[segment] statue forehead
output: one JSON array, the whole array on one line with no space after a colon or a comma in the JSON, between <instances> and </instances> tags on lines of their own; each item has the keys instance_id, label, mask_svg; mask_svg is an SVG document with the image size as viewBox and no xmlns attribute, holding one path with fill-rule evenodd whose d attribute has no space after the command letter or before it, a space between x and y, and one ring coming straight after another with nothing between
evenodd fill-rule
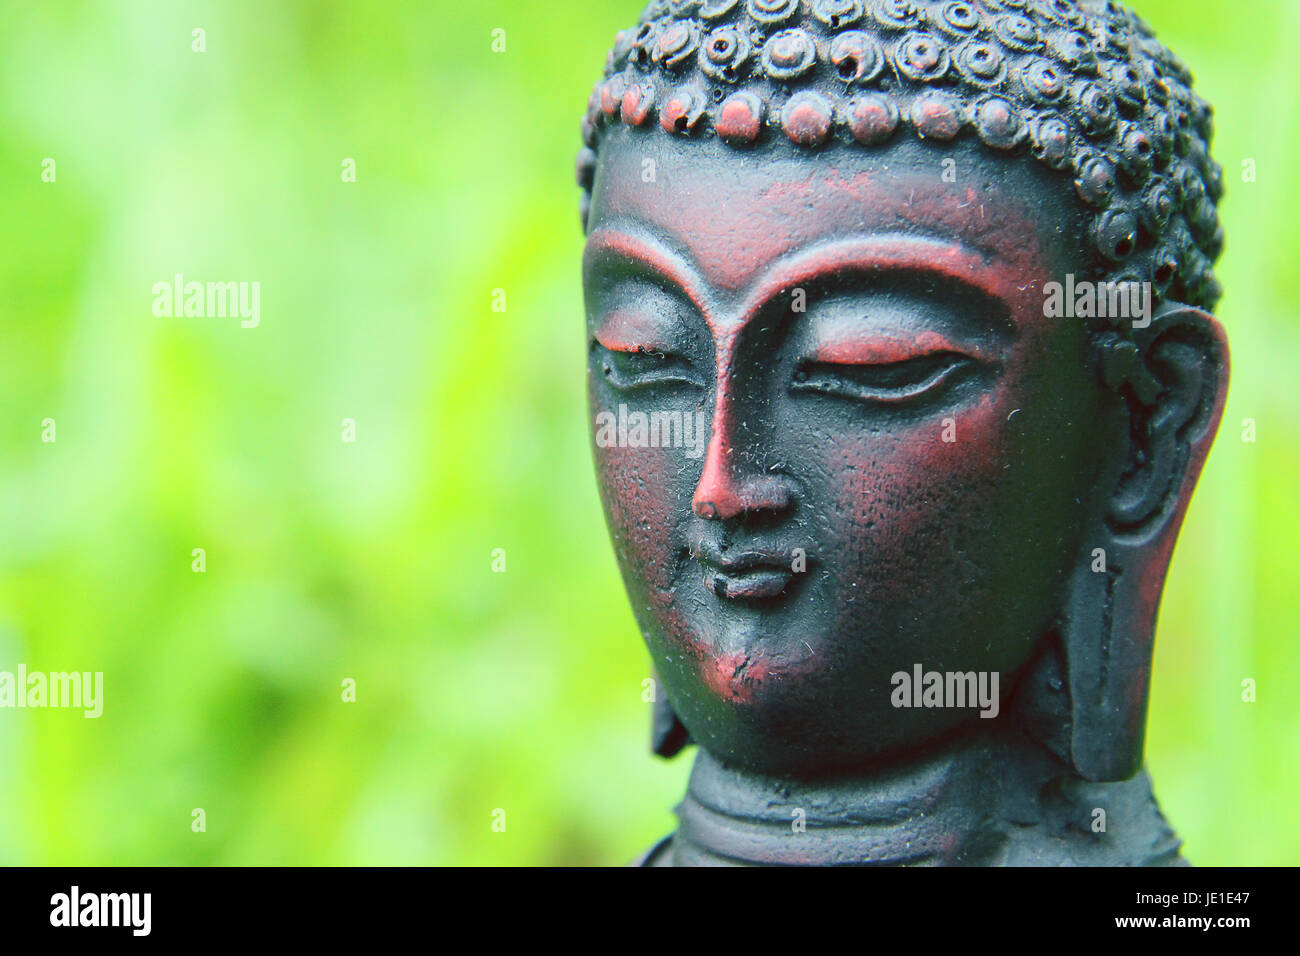
<instances>
[{"instance_id":1,"label":"statue forehead","mask_svg":"<svg viewBox=\"0 0 1300 956\"><path fill-rule=\"evenodd\" d=\"M611 231L650 235L692 262L711 286L739 290L778 261L837 240L868 236L881 242L918 238L958 246L1031 282L1050 271L1073 268L1080 211L1027 163L981 163L978 153L959 144L944 153L922 144L899 143L879 151L835 150L799 155L775 148L739 154L716 143L692 143L667 138L650 141L614 135L603 150L591 208L590 233L597 241Z\"/></svg>"},{"instance_id":2,"label":"statue forehead","mask_svg":"<svg viewBox=\"0 0 1300 956\"><path fill-rule=\"evenodd\" d=\"M843 147L876 151L907 137L940 144L979 143L1001 161L1023 154L1055 173L1064 191L1077 195L1092 217L1076 236L1106 260L1108 270L1127 281L1153 281L1158 295L1211 307L1219 294L1211 267L1223 243L1215 205L1222 192L1222 173L1207 152L1212 128L1210 108L1191 91L1192 76L1135 15L1110 0L651 0L637 25L619 34L588 104L578 168L586 223L597 159L619 127L653 138L725 143L742 155L768 142L805 154Z\"/></svg>"}]
</instances>

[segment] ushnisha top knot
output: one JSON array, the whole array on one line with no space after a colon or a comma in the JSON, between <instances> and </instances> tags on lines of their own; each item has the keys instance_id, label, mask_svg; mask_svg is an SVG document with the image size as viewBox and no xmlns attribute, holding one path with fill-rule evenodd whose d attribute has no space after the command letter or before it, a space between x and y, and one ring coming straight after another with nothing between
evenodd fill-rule
<instances>
[{"instance_id":1,"label":"ushnisha top knot","mask_svg":"<svg viewBox=\"0 0 1300 956\"><path fill-rule=\"evenodd\" d=\"M1155 296L1212 309L1221 294L1212 270L1224 242L1216 205L1223 192L1222 169L1211 159L1212 108L1192 91L1192 76L1141 19L1114 0L651 0L637 26L619 33L581 125L585 148L577 159L585 228L598 153L605 133L617 123L651 136L716 137L739 151L773 139L810 152L838 143L873 149L905 134L940 143L975 136L992 151L1029 155L1071 180L1080 199L1095 212L1094 235L1102 260L1119 281L1150 282Z\"/></svg>"}]
</instances>

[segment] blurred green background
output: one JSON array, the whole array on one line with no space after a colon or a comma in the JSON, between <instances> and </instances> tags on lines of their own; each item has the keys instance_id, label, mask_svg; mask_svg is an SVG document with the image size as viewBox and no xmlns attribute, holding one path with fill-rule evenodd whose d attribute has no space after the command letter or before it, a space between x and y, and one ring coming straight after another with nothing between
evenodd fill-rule
<instances>
[{"instance_id":1,"label":"blurred green background","mask_svg":"<svg viewBox=\"0 0 1300 956\"><path fill-rule=\"evenodd\" d=\"M78 711L0 710L0 862L31 864L608 864L624 862L669 830L690 762L652 759L641 682L648 668L600 516L586 435L577 191L572 184L580 114L616 30L635 22L640 0L284 0L6 1L0 41L0 348L0 669L104 671L105 716L89 721ZM1295 623L1300 343L1297 188L1300 4L1291 0L1135 0L1134 5L1189 64L1218 112L1217 156L1227 172L1223 317L1236 365L1227 414L1175 557L1159 631L1148 752L1158 796L1196 864L1296 864L1300 712ZM193 279L261 282L261 326L243 330L235 319L155 319L151 286L180 272ZM1239 701L1245 677L1258 681L1258 703ZM340 702L343 679L356 679L357 703ZM506 549L507 573L491 573L493 549ZM202 547L208 571L191 572L191 549ZM207 832L191 832L192 809L205 809ZM57 421L57 442L41 442L43 419ZM206 53L191 52L193 29L206 30ZM56 160L56 182L41 182L43 159ZM342 419L356 420L356 443L342 441ZM341 181L344 159L356 159L356 183ZM1257 163L1257 182L1240 180L1246 158ZM490 49L496 28L506 30L506 53ZM506 289L506 312L493 312L493 290ZM506 832L491 829L494 809L506 809ZM1258 441L1241 440L1245 418L1256 422Z\"/></svg>"}]
</instances>

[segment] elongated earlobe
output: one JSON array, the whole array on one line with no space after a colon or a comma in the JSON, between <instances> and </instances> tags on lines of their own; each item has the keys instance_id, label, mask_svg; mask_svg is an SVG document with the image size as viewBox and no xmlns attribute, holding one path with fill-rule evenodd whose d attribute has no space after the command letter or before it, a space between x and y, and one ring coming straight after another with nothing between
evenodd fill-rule
<instances>
[{"instance_id":1,"label":"elongated earlobe","mask_svg":"<svg viewBox=\"0 0 1300 956\"><path fill-rule=\"evenodd\" d=\"M1176 537L1223 411L1229 374L1227 342L1221 327L1211 315L1194 308L1174 304L1129 337L1118 336L1104 345L1100 370L1103 381L1123 398L1128 413L1130 446L1125 467L1099 506L1063 608L1062 632L1071 702L1070 759L1076 770L1089 781L1127 780L1141 767L1155 626L1160 597Z\"/></svg>"},{"instance_id":2,"label":"elongated earlobe","mask_svg":"<svg viewBox=\"0 0 1300 956\"><path fill-rule=\"evenodd\" d=\"M656 693L652 706L652 729L651 736L652 752L667 759L676 756L684 747L693 742L687 730L678 717L669 700L661 682L656 676Z\"/></svg>"}]
</instances>

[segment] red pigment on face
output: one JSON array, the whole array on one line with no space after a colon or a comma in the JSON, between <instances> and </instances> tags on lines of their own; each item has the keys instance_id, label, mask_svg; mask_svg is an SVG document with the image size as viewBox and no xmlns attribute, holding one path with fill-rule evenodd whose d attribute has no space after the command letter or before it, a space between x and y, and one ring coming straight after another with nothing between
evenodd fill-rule
<instances>
[{"instance_id":1,"label":"red pigment on face","mask_svg":"<svg viewBox=\"0 0 1300 956\"><path fill-rule=\"evenodd\" d=\"M931 354L948 352L967 353L977 356L983 352L979 347L957 346L939 332L927 331L914 336L904 337L873 332L868 339L856 337L852 328L838 333L842 337L834 341L824 342L811 355L812 359L821 362L855 365L862 364L889 364L903 362Z\"/></svg>"},{"instance_id":2,"label":"red pigment on face","mask_svg":"<svg viewBox=\"0 0 1300 956\"><path fill-rule=\"evenodd\" d=\"M770 663L760 654L751 655L740 652L733 652L711 657L704 655L699 664L701 677L708 688L720 698L733 700L740 703L752 703L757 684L762 684L770 674Z\"/></svg>"},{"instance_id":3,"label":"red pigment on face","mask_svg":"<svg viewBox=\"0 0 1300 956\"><path fill-rule=\"evenodd\" d=\"M682 180L666 175L658 182L606 193L606 212L641 222L669 237L663 248L596 228L591 239L618 246L623 253L675 278L714 334L716 379L712 433L695 501L724 501L730 488L742 497L748 489L732 486L733 365L740 331L763 303L801 281L834 274L866 257L883 270L913 264L980 286L1008 305L1022 337L993 390L960 409L955 444L941 441L939 418L908 430L839 445L823 464L838 480L839 511L862 529L854 537L884 545L884 553L907 553L907 535L935 521L934 509L954 487L997 478L1006 455L1007 417L1024 373L1046 344L1041 286L1052 271L1037 224L1020 202L992 190L942 185L903 165L899 173L861 172L845 177L833 166L797 180L767 184L756 204L752 183L725 173ZM749 704L768 681L796 677L805 662L774 662L759 652L717 651L693 631L698 622L673 606L670 592L675 530L683 525L679 499L656 472L679 467L675 460L609 448L598 453L606 487L614 489L610 512L635 576L652 583L645 593L668 637L693 660L704 686L719 699ZM824 361L893 362L934 351L959 351L940 333L925 331L911 338L836 342L817 356ZM647 332L613 318L600 331L609 347L645 344ZM853 562L881 559L851 550L841 557ZM803 249L794 262L777 263L778 258ZM846 240L831 250L817 248L828 240ZM959 238L966 248L944 241Z\"/></svg>"},{"instance_id":4,"label":"red pigment on face","mask_svg":"<svg viewBox=\"0 0 1300 956\"><path fill-rule=\"evenodd\" d=\"M639 311L613 311L603 317L594 337L600 345L612 351L633 352L648 350L671 351L671 342L662 334L663 330L654 319Z\"/></svg>"}]
</instances>

